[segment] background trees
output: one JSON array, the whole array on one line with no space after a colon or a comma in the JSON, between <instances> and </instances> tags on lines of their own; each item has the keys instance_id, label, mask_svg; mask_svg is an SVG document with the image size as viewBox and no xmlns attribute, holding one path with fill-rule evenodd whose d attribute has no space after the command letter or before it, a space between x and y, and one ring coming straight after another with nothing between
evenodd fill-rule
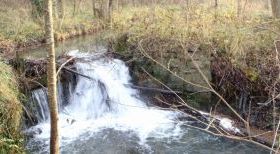
<instances>
[{"instance_id":1,"label":"background trees","mask_svg":"<svg viewBox=\"0 0 280 154\"><path fill-rule=\"evenodd\" d=\"M272 12L273 16L276 18L280 18L280 0L271 0Z\"/></svg>"}]
</instances>

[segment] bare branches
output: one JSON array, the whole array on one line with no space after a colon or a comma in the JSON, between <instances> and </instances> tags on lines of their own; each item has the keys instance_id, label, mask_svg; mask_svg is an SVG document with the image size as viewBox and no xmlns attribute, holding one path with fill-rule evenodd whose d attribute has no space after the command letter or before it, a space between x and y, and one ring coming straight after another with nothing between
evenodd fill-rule
<instances>
[{"instance_id":1,"label":"bare branches","mask_svg":"<svg viewBox=\"0 0 280 154\"><path fill-rule=\"evenodd\" d=\"M276 152L276 150L264 144L260 143L259 142L258 137L268 133L271 133L271 131L266 132L257 134L253 134L251 133L251 129L249 123L250 117L248 115L247 119L242 118L240 114L223 98L223 96L218 93L212 86L212 85L209 80L202 71L199 66L194 59L194 53L196 53L196 50L191 54L186 51L185 52L192 62L192 63L201 76L204 80L206 82L207 86L200 85L187 80L172 71L162 63L153 58L153 57L146 52L142 45L143 40L138 41L138 47L143 55L158 65L162 68L181 80L188 84L204 89L203 91L207 91L211 92L217 96L218 96L219 100L225 104L234 114L240 120L244 123L245 130L246 134L245 136L241 136L228 132L228 131L221 128L218 128L214 125L216 125L217 118L212 113L206 115L209 117L207 121L202 123L206 125L204 129L191 126L190 127L202 130L210 133L214 135L221 136L233 139L251 142L258 145L270 150L274 152ZM179 100L179 104L184 106L196 112L200 112L198 110L190 106L179 96L175 94L175 95ZM154 77L145 70L142 68L143 71L150 77L154 80L158 82L171 91L171 88L167 87L166 86L166 85ZM184 51L186 48L181 41L181 45ZM212 132L209 128L213 128L213 129L218 132ZM165 102L161 100L157 98L158 101ZM200 118L198 121L201 122ZM251 105L248 107L251 108ZM248 114L251 114L251 110L250 113ZM167 104L169 103L164 103ZM193 118L196 119L198 118Z\"/></svg>"}]
</instances>

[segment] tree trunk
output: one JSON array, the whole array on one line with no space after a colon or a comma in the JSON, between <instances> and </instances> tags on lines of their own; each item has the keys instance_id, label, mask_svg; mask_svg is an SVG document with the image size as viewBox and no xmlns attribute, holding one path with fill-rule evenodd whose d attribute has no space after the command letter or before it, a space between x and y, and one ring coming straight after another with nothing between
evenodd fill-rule
<instances>
[{"instance_id":1,"label":"tree trunk","mask_svg":"<svg viewBox=\"0 0 280 154\"><path fill-rule=\"evenodd\" d=\"M218 0L215 0L214 8L215 7L217 10L218 6Z\"/></svg>"},{"instance_id":2,"label":"tree trunk","mask_svg":"<svg viewBox=\"0 0 280 154\"><path fill-rule=\"evenodd\" d=\"M58 12L58 16L60 19L64 18L64 0L57 0L57 6L58 10L57 8Z\"/></svg>"},{"instance_id":3,"label":"tree trunk","mask_svg":"<svg viewBox=\"0 0 280 154\"><path fill-rule=\"evenodd\" d=\"M280 0L271 0L272 11L273 17L278 18L280 18Z\"/></svg>"},{"instance_id":4,"label":"tree trunk","mask_svg":"<svg viewBox=\"0 0 280 154\"><path fill-rule=\"evenodd\" d=\"M96 5L96 0L92 0L92 8L93 14L96 18L97 14Z\"/></svg>"},{"instance_id":5,"label":"tree trunk","mask_svg":"<svg viewBox=\"0 0 280 154\"><path fill-rule=\"evenodd\" d=\"M100 8L98 9L100 10L99 13L100 11L99 15L100 13L99 17L101 18L105 18L106 16L107 11L106 13L106 7L104 5L104 0L101 0L99 1L100 5L99 3Z\"/></svg>"},{"instance_id":6,"label":"tree trunk","mask_svg":"<svg viewBox=\"0 0 280 154\"><path fill-rule=\"evenodd\" d=\"M58 17L57 12L57 0L52 0L52 6L53 16L56 20L57 19L57 15Z\"/></svg>"},{"instance_id":7,"label":"tree trunk","mask_svg":"<svg viewBox=\"0 0 280 154\"><path fill-rule=\"evenodd\" d=\"M74 2L73 5L73 16L77 15L76 14L76 7L77 3L76 0L72 1Z\"/></svg>"},{"instance_id":8,"label":"tree trunk","mask_svg":"<svg viewBox=\"0 0 280 154\"><path fill-rule=\"evenodd\" d=\"M108 19L111 23L111 17L113 9L113 0L108 0Z\"/></svg>"},{"instance_id":9,"label":"tree trunk","mask_svg":"<svg viewBox=\"0 0 280 154\"><path fill-rule=\"evenodd\" d=\"M45 26L46 40L48 52L48 75L47 73L48 81L48 99L50 111L51 121L51 125L50 146L50 153L53 154L59 154L59 141L58 120L58 110L57 101L56 80L56 66L55 59L54 38L53 26L52 5L52 0L45 0L46 5L45 18Z\"/></svg>"},{"instance_id":10,"label":"tree trunk","mask_svg":"<svg viewBox=\"0 0 280 154\"><path fill-rule=\"evenodd\" d=\"M265 0L264 5L265 9L269 10L270 8L270 0Z\"/></svg>"},{"instance_id":11,"label":"tree trunk","mask_svg":"<svg viewBox=\"0 0 280 154\"><path fill-rule=\"evenodd\" d=\"M241 0L237 0L237 17L240 17L242 8Z\"/></svg>"}]
</instances>

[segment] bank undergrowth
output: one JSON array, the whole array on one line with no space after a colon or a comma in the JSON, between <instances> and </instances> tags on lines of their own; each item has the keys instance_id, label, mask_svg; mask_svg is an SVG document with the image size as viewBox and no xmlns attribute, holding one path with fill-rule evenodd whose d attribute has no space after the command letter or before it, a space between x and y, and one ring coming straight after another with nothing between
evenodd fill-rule
<instances>
[{"instance_id":1,"label":"bank undergrowth","mask_svg":"<svg viewBox=\"0 0 280 154\"><path fill-rule=\"evenodd\" d=\"M16 77L13 72L12 68L6 64L2 61L0 61L0 82L1 80L0 89L0 153L19 153L23 152L23 139L21 133L20 128L22 113L22 108L21 103L19 99L20 95L19 90L17 84Z\"/></svg>"},{"instance_id":2,"label":"bank undergrowth","mask_svg":"<svg viewBox=\"0 0 280 154\"><path fill-rule=\"evenodd\" d=\"M115 50L123 52L128 49L134 53L143 56L141 50L145 51L153 58L184 79L190 67L195 67L188 63L189 58L188 55L194 55L197 64L204 60L195 56L199 53L211 59L211 68L215 75L209 77L215 77L218 81L213 84L222 95L238 110L238 103L233 102L233 97L238 102L241 98L242 93L247 93L245 101L247 107L239 112L242 116L254 118L253 124L266 129L272 127L272 104L264 107L257 104L272 98L273 89L279 92L278 71L278 66L276 62L276 47L275 42L280 36L280 21L270 17L268 10L259 3L251 2L249 9L244 9L241 15L237 15L237 10L234 4L227 1L221 4L217 8L202 4L184 5L180 6L176 5L157 5L146 7L141 7L127 8L113 13L112 27L115 32L120 35L115 38L116 43L113 47ZM159 73L158 77L164 80L163 75ZM252 105L249 109L248 101L252 101ZM248 110L253 116L248 115ZM220 61L214 64L213 61ZM260 97L263 99L254 99ZM168 78L167 82L171 81ZM261 121L255 119L262 119Z\"/></svg>"},{"instance_id":3,"label":"bank undergrowth","mask_svg":"<svg viewBox=\"0 0 280 154\"><path fill-rule=\"evenodd\" d=\"M0 52L8 51L12 52L13 48L20 47L30 46L43 43L44 41L44 20L43 13L43 8L36 6L37 5L42 5L43 1L37 0L33 0L38 3L33 3L29 0L13 0L1 2L0 11L0 46L1 44ZM91 1L84 1L77 6L74 12L74 5L72 1L64 1L64 15L62 19L58 18L54 18L55 22L54 29L55 27L55 40L62 40L79 35L90 33L95 31L99 28L103 26L101 21L97 19L93 16L92 7Z\"/></svg>"}]
</instances>

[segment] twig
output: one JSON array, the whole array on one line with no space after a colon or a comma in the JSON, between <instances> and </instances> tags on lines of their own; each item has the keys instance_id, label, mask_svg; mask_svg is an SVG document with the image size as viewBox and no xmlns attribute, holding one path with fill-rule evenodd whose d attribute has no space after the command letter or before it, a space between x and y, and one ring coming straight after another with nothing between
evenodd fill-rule
<instances>
[{"instance_id":1,"label":"twig","mask_svg":"<svg viewBox=\"0 0 280 154\"><path fill-rule=\"evenodd\" d=\"M59 73L61 70L62 69L63 69L65 65L69 63L69 62L75 58L76 57L72 57L70 58L65 62L61 65L60 66L58 70L57 71L56 75L58 78Z\"/></svg>"},{"instance_id":2,"label":"twig","mask_svg":"<svg viewBox=\"0 0 280 154\"><path fill-rule=\"evenodd\" d=\"M90 80L96 81L94 79L89 76L83 74L78 72L66 67L64 67L62 68L69 72L73 73L86 78Z\"/></svg>"},{"instance_id":3,"label":"twig","mask_svg":"<svg viewBox=\"0 0 280 154\"><path fill-rule=\"evenodd\" d=\"M277 126L277 127L274 134L273 144L272 145L270 154L271 154L275 151L272 151L272 148L273 150L276 142L276 140L277 136L280 124L280 119Z\"/></svg>"},{"instance_id":4,"label":"twig","mask_svg":"<svg viewBox=\"0 0 280 154\"><path fill-rule=\"evenodd\" d=\"M168 94L174 94L174 92L177 94L184 94L180 91L173 91L162 89L151 87L136 86L136 85L125 84L125 86L130 87L136 89L150 91L158 92Z\"/></svg>"}]
</instances>

